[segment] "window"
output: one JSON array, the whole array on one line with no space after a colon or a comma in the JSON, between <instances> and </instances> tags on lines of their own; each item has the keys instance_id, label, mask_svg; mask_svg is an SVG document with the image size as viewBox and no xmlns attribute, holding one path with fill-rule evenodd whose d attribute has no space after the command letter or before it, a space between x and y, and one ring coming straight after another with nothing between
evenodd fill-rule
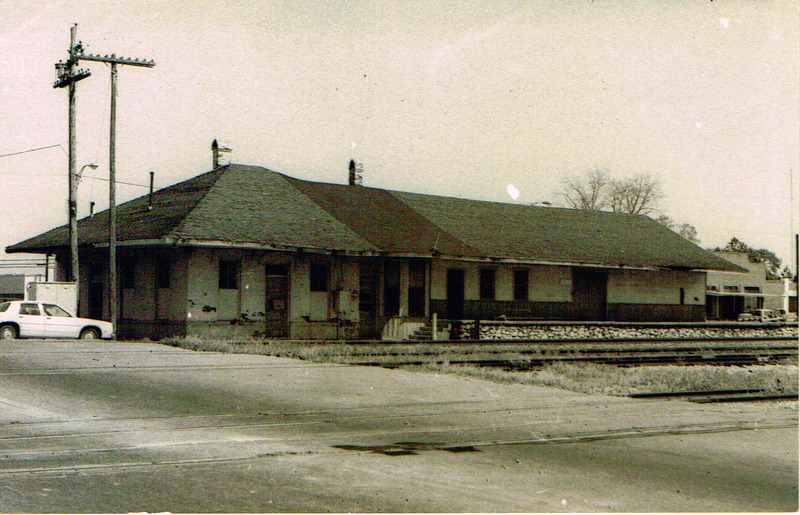
<instances>
[{"instance_id":1,"label":"window","mask_svg":"<svg viewBox=\"0 0 800 515\"><path fill-rule=\"evenodd\" d=\"M514 289L514 300L523 301L528 300L529 280L529 269L515 269L513 279L514 283L513 287Z\"/></svg>"},{"instance_id":2,"label":"window","mask_svg":"<svg viewBox=\"0 0 800 515\"><path fill-rule=\"evenodd\" d=\"M329 266L326 264L312 264L310 268L310 291L315 292L325 292L329 291Z\"/></svg>"},{"instance_id":3,"label":"window","mask_svg":"<svg viewBox=\"0 0 800 515\"><path fill-rule=\"evenodd\" d=\"M71 315L57 305L49 304L43 304L43 308L45 312L48 316L59 317L71 317Z\"/></svg>"},{"instance_id":4,"label":"window","mask_svg":"<svg viewBox=\"0 0 800 515\"><path fill-rule=\"evenodd\" d=\"M238 261L232 260L219 260L219 289L238 289L239 264Z\"/></svg>"},{"instance_id":5,"label":"window","mask_svg":"<svg viewBox=\"0 0 800 515\"><path fill-rule=\"evenodd\" d=\"M480 283L480 300L495 300L495 269L491 268L481 268L479 281Z\"/></svg>"},{"instance_id":6,"label":"window","mask_svg":"<svg viewBox=\"0 0 800 515\"><path fill-rule=\"evenodd\" d=\"M158 289L166 288L170 288L171 266L171 260L167 257L161 257L156 260L156 280Z\"/></svg>"},{"instance_id":7,"label":"window","mask_svg":"<svg viewBox=\"0 0 800 515\"><path fill-rule=\"evenodd\" d=\"M761 287L755 286L744 286L744 291L748 293L761 293Z\"/></svg>"},{"instance_id":8,"label":"window","mask_svg":"<svg viewBox=\"0 0 800 515\"><path fill-rule=\"evenodd\" d=\"M710 291L718 291L718 286L716 285L707 285L707 290Z\"/></svg>"},{"instance_id":9,"label":"window","mask_svg":"<svg viewBox=\"0 0 800 515\"><path fill-rule=\"evenodd\" d=\"M7 311L7 310L10 305L10 303L6 302L1 304L0 305L0 312L4 312Z\"/></svg>"},{"instance_id":10,"label":"window","mask_svg":"<svg viewBox=\"0 0 800 515\"><path fill-rule=\"evenodd\" d=\"M40 316L40 312L37 304L21 304L19 310L19 315L33 315Z\"/></svg>"},{"instance_id":11,"label":"window","mask_svg":"<svg viewBox=\"0 0 800 515\"><path fill-rule=\"evenodd\" d=\"M737 285L725 285L723 288L725 292L739 292L741 288Z\"/></svg>"}]
</instances>

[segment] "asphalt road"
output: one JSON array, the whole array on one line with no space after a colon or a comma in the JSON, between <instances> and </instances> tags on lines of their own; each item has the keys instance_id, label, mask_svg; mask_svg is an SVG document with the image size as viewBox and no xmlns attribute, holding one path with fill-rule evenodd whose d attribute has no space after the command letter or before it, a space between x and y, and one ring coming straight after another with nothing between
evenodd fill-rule
<instances>
[{"instance_id":1,"label":"asphalt road","mask_svg":"<svg viewBox=\"0 0 800 515\"><path fill-rule=\"evenodd\" d=\"M0 343L0 512L381 512L796 511L798 507L798 408L796 402L705 405L673 400L641 400L576 394L555 389L497 383L428 373L309 363L281 358L194 352L146 343L20 340Z\"/></svg>"}]
</instances>

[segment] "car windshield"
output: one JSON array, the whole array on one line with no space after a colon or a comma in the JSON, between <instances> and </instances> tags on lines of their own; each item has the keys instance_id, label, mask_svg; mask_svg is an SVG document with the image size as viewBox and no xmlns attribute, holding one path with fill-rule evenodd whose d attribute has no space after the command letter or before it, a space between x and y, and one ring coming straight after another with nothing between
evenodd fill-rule
<instances>
[{"instance_id":1,"label":"car windshield","mask_svg":"<svg viewBox=\"0 0 800 515\"><path fill-rule=\"evenodd\" d=\"M7 311L7 310L10 305L9 301L4 303L0 304L0 312L3 312Z\"/></svg>"},{"instance_id":2,"label":"car windshield","mask_svg":"<svg viewBox=\"0 0 800 515\"><path fill-rule=\"evenodd\" d=\"M56 305L48 304L43 304L43 308L45 312L48 316L61 317L71 317L71 315L63 309Z\"/></svg>"}]
</instances>

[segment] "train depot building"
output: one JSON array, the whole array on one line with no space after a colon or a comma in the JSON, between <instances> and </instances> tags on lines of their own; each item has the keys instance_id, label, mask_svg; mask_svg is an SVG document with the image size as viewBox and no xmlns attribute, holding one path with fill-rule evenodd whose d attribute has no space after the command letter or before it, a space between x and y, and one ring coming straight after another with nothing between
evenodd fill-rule
<instances>
[{"instance_id":1,"label":"train depot building","mask_svg":"<svg viewBox=\"0 0 800 515\"><path fill-rule=\"evenodd\" d=\"M493 202L385 190L361 186L351 167L349 185L302 181L261 167L230 164L117 206L117 259L118 337L157 339L172 335L230 336L305 339L403 338L435 315L440 320L500 320L667 322L703 322L706 318L707 272L747 272L741 267L697 246L646 216ZM108 210L78 221L78 239L80 252L79 315L109 320ZM8 247L6 251L55 255L57 281L67 276L70 259L67 225Z\"/></svg>"}]
</instances>

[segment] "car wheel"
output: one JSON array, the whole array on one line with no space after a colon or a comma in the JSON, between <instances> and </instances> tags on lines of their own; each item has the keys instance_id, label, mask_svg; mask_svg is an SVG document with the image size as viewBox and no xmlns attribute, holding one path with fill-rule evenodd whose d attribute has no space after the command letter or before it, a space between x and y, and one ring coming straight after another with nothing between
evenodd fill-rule
<instances>
[{"instance_id":1,"label":"car wheel","mask_svg":"<svg viewBox=\"0 0 800 515\"><path fill-rule=\"evenodd\" d=\"M17 338L17 331L15 327L11 325L5 325L0 328L0 339L10 340Z\"/></svg>"},{"instance_id":2,"label":"car wheel","mask_svg":"<svg viewBox=\"0 0 800 515\"><path fill-rule=\"evenodd\" d=\"M93 329L89 328L91 329L86 329L81 332L80 335L80 339L87 340L89 340L98 339L99 337L97 330Z\"/></svg>"}]
</instances>

